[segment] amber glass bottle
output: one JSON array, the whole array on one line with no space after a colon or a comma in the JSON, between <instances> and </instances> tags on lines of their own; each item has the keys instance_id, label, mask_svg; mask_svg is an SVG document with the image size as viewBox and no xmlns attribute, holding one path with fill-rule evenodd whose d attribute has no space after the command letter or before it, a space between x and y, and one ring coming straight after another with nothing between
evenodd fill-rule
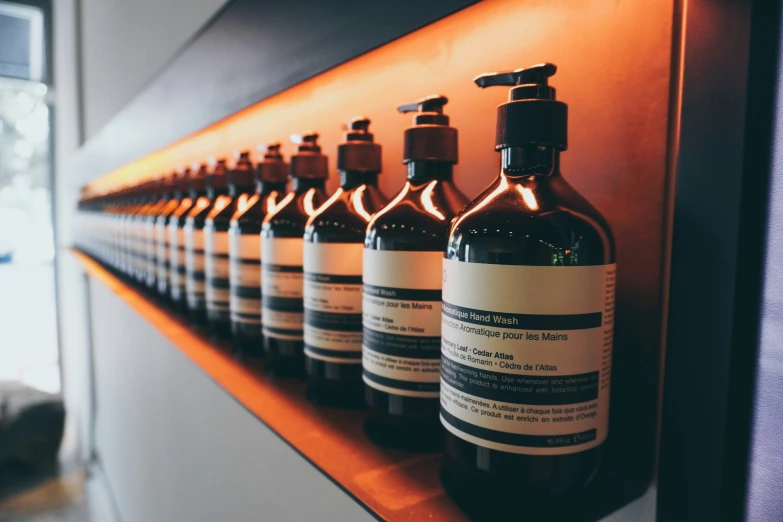
<instances>
[{"instance_id":1,"label":"amber glass bottle","mask_svg":"<svg viewBox=\"0 0 783 522\"><path fill-rule=\"evenodd\" d=\"M289 174L288 167L280 153L280 143L274 143L267 145L263 160L258 163L256 170L256 197L250 199L246 207L237 210L231 220L229 231L230 314L234 348L243 360L256 363L263 354L261 286L261 230L263 221L268 214L273 211L284 197Z\"/></svg>"},{"instance_id":2,"label":"amber glass bottle","mask_svg":"<svg viewBox=\"0 0 783 522\"><path fill-rule=\"evenodd\" d=\"M147 207L140 219L142 239L141 243L143 249L141 282L147 290L154 291L156 287L157 267L157 253L155 235L155 222L162 209L167 205L172 195L171 187L165 175L160 175L152 184L152 191L151 202Z\"/></svg>"},{"instance_id":3,"label":"amber glass bottle","mask_svg":"<svg viewBox=\"0 0 783 522\"><path fill-rule=\"evenodd\" d=\"M186 315L188 310L187 304L186 287L185 224L187 216L195 204L206 195L206 182L207 168L206 164L198 165L194 163L190 176L182 180L183 188L187 190L188 196L182 200L170 217L168 222L169 256L171 267L169 283L169 294L173 307L178 311Z\"/></svg>"},{"instance_id":4,"label":"amber glass bottle","mask_svg":"<svg viewBox=\"0 0 783 522\"><path fill-rule=\"evenodd\" d=\"M204 231L207 216L217 206L221 208L231 202L228 196L227 169L226 160L219 160L212 171L206 177L206 195L199 198L188 213L184 226L186 274L185 281L188 314L191 322L196 325L206 326L206 305Z\"/></svg>"},{"instance_id":5,"label":"amber glass bottle","mask_svg":"<svg viewBox=\"0 0 783 522\"><path fill-rule=\"evenodd\" d=\"M304 346L309 385L308 396L318 403L336 406L360 406L364 404L361 371L362 323L362 256L367 225L372 216L386 204L387 199L378 187L378 177L381 170L381 146L373 142L373 135L368 131L370 120L366 118L356 118L351 121L343 143L338 146L337 170L340 174L340 187L308 222L304 238Z\"/></svg>"},{"instance_id":6,"label":"amber glass bottle","mask_svg":"<svg viewBox=\"0 0 783 522\"><path fill-rule=\"evenodd\" d=\"M506 73L492 73L475 79L480 86L512 85L509 101L498 108L496 147L501 153L501 170L496 180L460 214L452 226L444 269L443 302L443 365L441 389L441 419L447 431L444 477L469 495L512 493L533 498L560 497L580 492L590 483L599 468L601 444L607 437L614 302L615 264L613 237L603 217L561 177L559 157L567 142L567 106L555 99L555 91L546 81L557 70L550 63Z\"/></svg>"},{"instance_id":7,"label":"amber glass bottle","mask_svg":"<svg viewBox=\"0 0 783 522\"><path fill-rule=\"evenodd\" d=\"M184 169L183 172L173 171L166 181L172 196L167 203L160 211L154 222L156 257L156 284L159 297L165 301L169 300L169 293L171 277L171 259L168 228L170 218L180 207L185 198L186 186L183 186L183 181L189 178L190 173L189 169Z\"/></svg>"},{"instance_id":8,"label":"amber glass bottle","mask_svg":"<svg viewBox=\"0 0 783 522\"><path fill-rule=\"evenodd\" d=\"M299 142L298 151L291 158L292 191L287 194L274 211L265 218L262 228L262 272L263 330L265 354L268 359L267 368L271 373L282 376L305 376L303 337L303 236L307 221L326 200L325 184L328 177L327 157L321 153L321 149L317 142L318 134L310 133L294 139Z\"/></svg>"},{"instance_id":9,"label":"amber glass bottle","mask_svg":"<svg viewBox=\"0 0 783 522\"><path fill-rule=\"evenodd\" d=\"M231 334L230 309L229 253L229 230L232 217L240 209L244 210L255 196L255 174L249 151L240 152L235 166L228 173L227 181L228 187L228 198L215 203L205 221L204 231L205 251L205 286L207 317L211 334L218 338L229 338Z\"/></svg>"},{"instance_id":10,"label":"amber glass bottle","mask_svg":"<svg viewBox=\"0 0 783 522\"><path fill-rule=\"evenodd\" d=\"M405 131L404 162L407 166L407 180L401 191L373 217L367 228L363 264L363 379L365 383L365 396L370 412L366 427L369 436L379 444L425 450L438 447L442 440L442 429L438 420L440 349L441 268L451 221L468 201L453 182L453 167L457 162L457 130L449 126L449 118L442 112L447 100L444 96L431 96L418 102L400 107L401 112L417 111L413 126Z\"/></svg>"}]
</instances>

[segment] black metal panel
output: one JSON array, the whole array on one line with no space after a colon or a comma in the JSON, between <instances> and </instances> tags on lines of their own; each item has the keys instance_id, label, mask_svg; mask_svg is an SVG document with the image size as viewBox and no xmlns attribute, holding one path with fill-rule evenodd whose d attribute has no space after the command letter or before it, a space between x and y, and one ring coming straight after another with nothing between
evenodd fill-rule
<instances>
[{"instance_id":1,"label":"black metal panel","mask_svg":"<svg viewBox=\"0 0 783 522\"><path fill-rule=\"evenodd\" d=\"M249 0L235 0L226 5L152 82L82 148L74 166L75 184L80 185L115 168L161 148L259 101L469 5L476 0L441 0L424 2L412 0L380 1L352 0L288 0L284 2Z\"/></svg>"},{"instance_id":2,"label":"black metal panel","mask_svg":"<svg viewBox=\"0 0 783 522\"><path fill-rule=\"evenodd\" d=\"M660 455L658 520L741 520L743 516L753 377L757 351L764 230L767 203L771 118L777 58L778 25L769 23L770 10L777 11L776 2L738 2L730 0L692 0L687 3L680 84L679 139L672 251L670 297Z\"/></svg>"}]
</instances>

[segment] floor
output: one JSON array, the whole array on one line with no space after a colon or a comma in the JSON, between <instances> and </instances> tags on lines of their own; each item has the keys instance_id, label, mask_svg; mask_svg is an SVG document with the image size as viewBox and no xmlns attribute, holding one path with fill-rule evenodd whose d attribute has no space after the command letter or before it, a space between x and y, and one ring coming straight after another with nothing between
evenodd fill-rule
<instances>
[{"instance_id":1,"label":"floor","mask_svg":"<svg viewBox=\"0 0 783 522\"><path fill-rule=\"evenodd\" d=\"M76 466L64 470L59 474L39 477L31 480L29 476L20 479L20 474L7 473L0 472L0 521L5 522L120 522L115 513L109 489L99 466L93 465L86 469ZM9 485L9 479L17 478L16 483Z\"/></svg>"}]
</instances>

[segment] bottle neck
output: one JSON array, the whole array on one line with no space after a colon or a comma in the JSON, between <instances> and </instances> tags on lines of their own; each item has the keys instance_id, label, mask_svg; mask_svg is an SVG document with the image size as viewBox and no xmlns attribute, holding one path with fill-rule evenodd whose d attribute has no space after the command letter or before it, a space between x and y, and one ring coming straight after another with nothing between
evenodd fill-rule
<instances>
[{"instance_id":1,"label":"bottle neck","mask_svg":"<svg viewBox=\"0 0 783 522\"><path fill-rule=\"evenodd\" d=\"M285 192L287 182L268 182L258 181L256 187L256 192L262 195L271 193L275 191L279 193Z\"/></svg>"},{"instance_id":2,"label":"bottle neck","mask_svg":"<svg viewBox=\"0 0 783 522\"><path fill-rule=\"evenodd\" d=\"M560 173L560 151L554 148L531 145L523 147L510 147L501 150L501 163L504 174L511 177L536 175L539 176L548 176Z\"/></svg>"},{"instance_id":3,"label":"bottle neck","mask_svg":"<svg viewBox=\"0 0 783 522\"><path fill-rule=\"evenodd\" d=\"M204 190L190 189L189 192L189 196L191 200L195 201L201 197L207 195L205 191Z\"/></svg>"},{"instance_id":4,"label":"bottle neck","mask_svg":"<svg viewBox=\"0 0 783 522\"><path fill-rule=\"evenodd\" d=\"M355 188L361 185L368 185L377 186L379 173L375 172L343 171L340 171L340 184L343 189L348 190Z\"/></svg>"},{"instance_id":5,"label":"bottle neck","mask_svg":"<svg viewBox=\"0 0 783 522\"><path fill-rule=\"evenodd\" d=\"M228 187L222 188L224 187L218 188L209 187L206 192L207 197L210 201L214 201L218 196L227 195L228 193Z\"/></svg>"},{"instance_id":6,"label":"bottle neck","mask_svg":"<svg viewBox=\"0 0 783 522\"><path fill-rule=\"evenodd\" d=\"M228 194L231 198L235 198L242 194L252 194L254 191L254 187L250 186L245 186L233 184L230 184L228 188Z\"/></svg>"},{"instance_id":7,"label":"bottle neck","mask_svg":"<svg viewBox=\"0 0 783 522\"><path fill-rule=\"evenodd\" d=\"M412 161L407 164L407 179L414 182L426 182L436 180L451 181L453 178L453 163L449 162L435 161Z\"/></svg>"},{"instance_id":8,"label":"bottle neck","mask_svg":"<svg viewBox=\"0 0 783 522\"><path fill-rule=\"evenodd\" d=\"M297 193L302 193L312 188L320 189L324 189L326 181L325 179L320 179L302 178L294 177L293 180L293 191Z\"/></svg>"}]
</instances>

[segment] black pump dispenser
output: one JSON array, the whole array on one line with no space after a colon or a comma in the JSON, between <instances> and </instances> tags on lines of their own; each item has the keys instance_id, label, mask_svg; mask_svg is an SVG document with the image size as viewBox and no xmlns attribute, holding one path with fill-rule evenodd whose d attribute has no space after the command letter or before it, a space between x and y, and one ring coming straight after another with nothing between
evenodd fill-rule
<instances>
[{"instance_id":1,"label":"black pump dispenser","mask_svg":"<svg viewBox=\"0 0 783 522\"><path fill-rule=\"evenodd\" d=\"M238 156L236 165L228 173L228 181L229 189L233 192L232 196L235 196L237 192L246 192L248 187L252 189L255 179L254 168L251 160L249 151L241 151Z\"/></svg>"},{"instance_id":2,"label":"black pump dispenser","mask_svg":"<svg viewBox=\"0 0 783 522\"><path fill-rule=\"evenodd\" d=\"M357 117L350 121L345 137L345 142L338 145L337 170L341 171L368 172L381 172L381 146L374 142L374 136L369 131L370 120L365 117Z\"/></svg>"},{"instance_id":3,"label":"black pump dispenser","mask_svg":"<svg viewBox=\"0 0 783 522\"><path fill-rule=\"evenodd\" d=\"M218 195L226 194L228 190L228 172L227 161L224 159L219 159L210 173L206 177L206 184L209 198L213 199Z\"/></svg>"},{"instance_id":4,"label":"black pump dispenser","mask_svg":"<svg viewBox=\"0 0 783 522\"><path fill-rule=\"evenodd\" d=\"M548 84L548 79L555 74L557 67L549 62L511 71L492 73L485 73L474 78L474 82L481 88L496 86L514 86L509 92L509 102L499 105L497 111L496 150L533 144L553 147L560 150L567 150L567 105L555 100L556 90Z\"/></svg>"},{"instance_id":5,"label":"black pump dispenser","mask_svg":"<svg viewBox=\"0 0 783 522\"><path fill-rule=\"evenodd\" d=\"M266 145L262 161L258 163L256 171L256 179L257 183L286 183L289 175L289 166L286 164L280 151L281 147L280 143L277 142Z\"/></svg>"},{"instance_id":6,"label":"black pump dispenser","mask_svg":"<svg viewBox=\"0 0 783 522\"><path fill-rule=\"evenodd\" d=\"M449 117L443 113L444 106L448 103L448 99L442 95L431 95L417 101L404 104L398 107L398 111L402 113L416 112L413 120L414 126L404 130L404 157L402 161L406 164L416 161L441 161L455 164L458 162L457 129L449 126Z\"/></svg>"},{"instance_id":7,"label":"black pump dispenser","mask_svg":"<svg viewBox=\"0 0 783 522\"><path fill-rule=\"evenodd\" d=\"M584 504L570 499L593 499L586 490L592 482L601 482L600 490L610 490L615 471L598 478L604 444L609 433L612 334L614 321L615 249L611 230L602 215L568 183L560 171L560 155L567 147L567 105L555 99L555 89L547 84L557 68L548 63L508 72L482 74L473 80L480 87L502 85L511 87L508 101L497 108L496 150L502 154L497 178L453 219L443 264L443 308L442 337L454 346L467 345L467 351L480 357L464 359L443 342L441 388L466 401L482 401L489 412L502 409L501 403L535 417L504 415L494 418L475 408L468 409L453 400L441 403L440 418L446 429L444 453L444 486L454 496L477 505L490 495L512 496L531 506L543 506L530 512L532 518L571 520L585 517ZM508 382L522 378L557 384L590 374L600 384L591 397L565 395L550 386L526 388L507 387L493 388L493 382ZM498 311L532 319L523 327L515 324L503 337L469 335L474 310L495 322ZM589 310L597 319L573 329L544 322L543 318L563 318ZM539 413L578 412L574 414L549 418L534 415ZM577 414L589 400L590 416ZM468 386L460 381L466 373L475 377ZM499 354L514 364L491 360ZM493 367L489 374L481 373L484 366ZM502 329L513 323L494 323Z\"/></svg>"},{"instance_id":8,"label":"black pump dispenser","mask_svg":"<svg viewBox=\"0 0 783 522\"><path fill-rule=\"evenodd\" d=\"M327 157L321 153L321 148L317 141L320 135L315 132L310 132L300 135L295 134L291 136L291 142L298 144L297 153L291 156L291 176L295 178L320 179L328 179L328 162Z\"/></svg>"}]
</instances>

